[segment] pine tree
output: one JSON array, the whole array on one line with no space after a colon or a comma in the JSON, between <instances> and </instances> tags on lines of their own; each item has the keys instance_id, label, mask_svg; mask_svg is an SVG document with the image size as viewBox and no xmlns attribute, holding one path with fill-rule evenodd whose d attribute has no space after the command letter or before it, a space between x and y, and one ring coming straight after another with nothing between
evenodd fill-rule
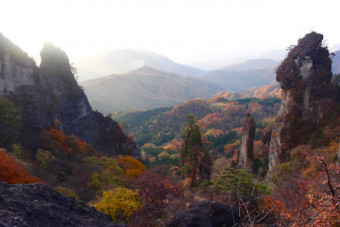
<instances>
[{"instance_id":1,"label":"pine tree","mask_svg":"<svg viewBox=\"0 0 340 227\"><path fill-rule=\"evenodd\" d=\"M180 154L182 173L182 179L190 178L192 187L196 186L205 180L209 180L210 176L212 162L210 156L203 143L199 126L198 125L193 114L189 114L191 115L187 115L187 122L186 127L182 134L183 143Z\"/></svg>"}]
</instances>

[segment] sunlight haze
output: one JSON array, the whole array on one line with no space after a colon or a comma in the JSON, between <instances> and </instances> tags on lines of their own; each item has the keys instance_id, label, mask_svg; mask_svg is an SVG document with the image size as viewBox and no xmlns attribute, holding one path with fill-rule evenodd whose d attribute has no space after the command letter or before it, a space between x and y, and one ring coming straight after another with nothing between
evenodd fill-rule
<instances>
[{"instance_id":1,"label":"sunlight haze","mask_svg":"<svg viewBox=\"0 0 340 227\"><path fill-rule=\"evenodd\" d=\"M86 0L78 1L53 1L35 0L29 1L7 0L0 0L0 31L30 55L38 60L40 51L45 40L52 42L66 51L72 61L96 54L118 49L143 49L164 55L176 62L206 68L214 68L223 66L230 62L258 56L267 51L274 50L283 50L290 45L296 43L297 38L301 37L306 33L314 30L323 34L330 48L340 43L340 35L338 13L340 6L340 1L330 0L322 1L280 1L264 0L258 1L246 0L236 1L214 0L205 1L191 0L174 1L156 0L106 0L90 1Z\"/></svg>"}]
</instances>

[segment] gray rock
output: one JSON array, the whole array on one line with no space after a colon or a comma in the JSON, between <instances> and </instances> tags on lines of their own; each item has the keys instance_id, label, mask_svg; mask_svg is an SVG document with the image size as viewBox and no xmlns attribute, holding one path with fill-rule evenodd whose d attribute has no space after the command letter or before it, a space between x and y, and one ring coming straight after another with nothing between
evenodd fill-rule
<instances>
[{"instance_id":1,"label":"gray rock","mask_svg":"<svg viewBox=\"0 0 340 227\"><path fill-rule=\"evenodd\" d=\"M253 162L254 142L256 125L253 117L248 113L245 117L243 126L240 153L238 160L238 165L242 168L252 169Z\"/></svg>"},{"instance_id":2,"label":"gray rock","mask_svg":"<svg viewBox=\"0 0 340 227\"><path fill-rule=\"evenodd\" d=\"M217 202L211 201L205 201L194 205L190 206L188 210L183 211L176 213L172 221L168 225L168 227L225 227L232 226L239 222L238 211L227 206Z\"/></svg>"},{"instance_id":3,"label":"gray rock","mask_svg":"<svg viewBox=\"0 0 340 227\"><path fill-rule=\"evenodd\" d=\"M112 226L119 227L120 225L113 223L107 215L99 212L95 209L86 205L86 204L77 202L72 198L67 197L60 194L51 188L43 184L9 185L10 184L0 182L0 226L16 226L20 227L27 226L104 226Z\"/></svg>"}]
</instances>

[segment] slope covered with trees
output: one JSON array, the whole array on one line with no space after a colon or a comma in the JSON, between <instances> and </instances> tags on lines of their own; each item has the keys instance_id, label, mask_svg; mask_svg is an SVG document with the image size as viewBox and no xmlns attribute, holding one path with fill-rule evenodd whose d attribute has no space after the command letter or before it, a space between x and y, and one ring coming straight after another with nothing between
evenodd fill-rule
<instances>
[{"instance_id":1,"label":"slope covered with trees","mask_svg":"<svg viewBox=\"0 0 340 227\"><path fill-rule=\"evenodd\" d=\"M223 88L215 84L188 76L183 77L173 73L167 73L155 70L153 68L145 66L124 74L115 74L104 77L82 82L81 83L87 96L88 96L91 104L94 108L107 114L118 111L122 111L130 109L139 109L144 110L161 107L176 105L188 99L209 97Z\"/></svg>"}]
</instances>

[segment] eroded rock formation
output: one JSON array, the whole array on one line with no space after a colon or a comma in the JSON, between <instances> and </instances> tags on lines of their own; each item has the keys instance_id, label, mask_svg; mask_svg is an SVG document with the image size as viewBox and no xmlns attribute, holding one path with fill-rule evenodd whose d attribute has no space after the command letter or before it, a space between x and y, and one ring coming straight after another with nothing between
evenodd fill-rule
<instances>
[{"instance_id":1,"label":"eroded rock formation","mask_svg":"<svg viewBox=\"0 0 340 227\"><path fill-rule=\"evenodd\" d=\"M272 136L270 145L269 164L269 175L271 175L276 164L287 161L290 150L300 144L308 144L318 123L322 118L324 114L334 103L339 102L339 88L331 84L332 76L331 66L332 62L327 48L322 46L323 35L313 32L308 34L303 38L298 41L298 45L292 48L287 57L277 69L277 75L276 79L279 83L282 90L282 102L280 110L272 132Z\"/></svg>"},{"instance_id":2,"label":"eroded rock formation","mask_svg":"<svg viewBox=\"0 0 340 227\"><path fill-rule=\"evenodd\" d=\"M226 226L236 226L239 221L238 211L230 207L220 203L212 201L206 201L193 205L191 205L188 210L178 212L175 215L168 227L205 227Z\"/></svg>"},{"instance_id":3,"label":"eroded rock formation","mask_svg":"<svg viewBox=\"0 0 340 227\"><path fill-rule=\"evenodd\" d=\"M120 226L112 222L108 216L99 212L83 203L76 202L73 198L65 197L46 185L41 184L11 185L0 182L0 226L81 226L114 226L118 227Z\"/></svg>"},{"instance_id":4,"label":"eroded rock formation","mask_svg":"<svg viewBox=\"0 0 340 227\"><path fill-rule=\"evenodd\" d=\"M238 165L242 168L252 169L253 159L253 154L255 133L256 125L253 117L249 113L245 116L242 133L242 137L240 151L238 161Z\"/></svg>"},{"instance_id":5,"label":"eroded rock formation","mask_svg":"<svg viewBox=\"0 0 340 227\"><path fill-rule=\"evenodd\" d=\"M63 123L63 130L70 135L72 134L77 136L82 140L92 145L98 150L109 156L114 156L120 154L124 154L131 155L138 158L139 154L136 146L134 142L122 132L120 126L109 117L105 117L100 113L93 111L84 92L78 85L73 73L66 53L51 44L46 43L41 53L41 64L38 68L36 63L24 52L1 34L0 35L0 95L11 99L20 112L23 122L20 138L20 142L25 146L34 150L39 147L42 129L50 127L56 118Z\"/></svg>"}]
</instances>

